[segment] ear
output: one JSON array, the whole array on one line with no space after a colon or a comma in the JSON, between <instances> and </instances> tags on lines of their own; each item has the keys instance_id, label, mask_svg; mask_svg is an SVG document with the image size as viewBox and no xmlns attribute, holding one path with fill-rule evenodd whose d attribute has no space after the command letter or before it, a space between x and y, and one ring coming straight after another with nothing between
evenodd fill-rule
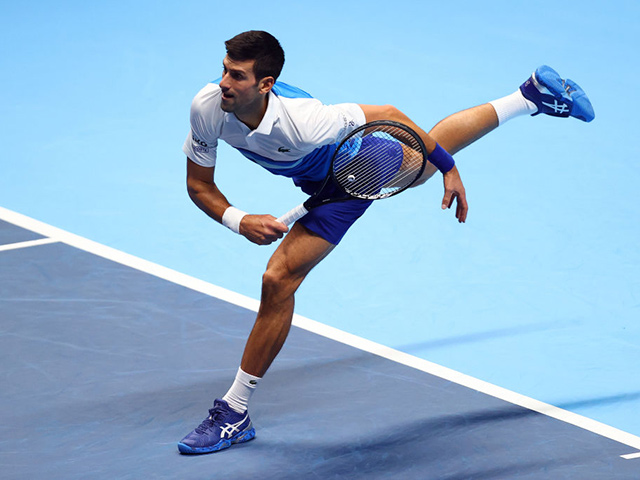
<instances>
[{"instance_id":1,"label":"ear","mask_svg":"<svg viewBox=\"0 0 640 480\"><path fill-rule=\"evenodd\" d=\"M265 94L269 92L273 87L275 83L275 79L271 76L267 76L260 80L258 84L260 94Z\"/></svg>"}]
</instances>

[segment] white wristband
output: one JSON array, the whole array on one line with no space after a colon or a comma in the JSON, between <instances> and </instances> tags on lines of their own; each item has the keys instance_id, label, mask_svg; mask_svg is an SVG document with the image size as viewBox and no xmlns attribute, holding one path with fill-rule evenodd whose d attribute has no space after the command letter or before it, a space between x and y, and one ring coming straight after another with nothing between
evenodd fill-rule
<instances>
[{"instance_id":1,"label":"white wristband","mask_svg":"<svg viewBox=\"0 0 640 480\"><path fill-rule=\"evenodd\" d=\"M247 213L236 208L230 205L225 211L222 217L222 224L234 232L239 234L239 230L240 224L242 219Z\"/></svg>"}]
</instances>

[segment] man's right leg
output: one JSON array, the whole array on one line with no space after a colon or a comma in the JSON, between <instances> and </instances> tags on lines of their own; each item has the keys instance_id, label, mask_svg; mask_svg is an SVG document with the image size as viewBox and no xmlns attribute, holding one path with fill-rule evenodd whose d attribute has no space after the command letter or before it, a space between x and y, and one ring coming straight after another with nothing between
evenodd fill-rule
<instances>
[{"instance_id":1,"label":"man's right leg","mask_svg":"<svg viewBox=\"0 0 640 480\"><path fill-rule=\"evenodd\" d=\"M447 117L438 123L429 133L446 151L453 155L481 138L499 126L498 116L495 109L491 104L488 103L458 112Z\"/></svg>"},{"instance_id":2,"label":"man's right leg","mask_svg":"<svg viewBox=\"0 0 640 480\"><path fill-rule=\"evenodd\" d=\"M583 90L574 81L562 79L556 71L547 66L541 66L534 73L515 93L491 102L458 112L443 119L429 132L430 136L448 152L453 155L476 141L510 119L522 115L536 115L542 113L553 116L564 117L572 116L586 122L592 121L595 116L592 105ZM423 183L438 170L429 163L419 183Z\"/></svg>"},{"instance_id":3,"label":"man's right leg","mask_svg":"<svg viewBox=\"0 0 640 480\"><path fill-rule=\"evenodd\" d=\"M449 153L453 155L481 138L499 126L498 116L495 109L491 104L487 103L458 112L451 115L440 121L428 134L443 148ZM437 172L437 168L429 161L423 173L414 186L419 186L428 180Z\"/></svg>"},{"instance_id":4,"label":"man's right leg","mask_svg":"<svg viewBox=\"0 0 640 480\"><path fill-rule=\"evenodd\" d=\"M560 117L572 116L588 123L595 117L591 103L582 89L574 81L562 79L556 71L547 66L542 66L512 94L494 101L456 113L439 122L429 133L440 145L452 155L479 139L500 125L517 116L545 114Z\"/></svg>"}]
</instances>

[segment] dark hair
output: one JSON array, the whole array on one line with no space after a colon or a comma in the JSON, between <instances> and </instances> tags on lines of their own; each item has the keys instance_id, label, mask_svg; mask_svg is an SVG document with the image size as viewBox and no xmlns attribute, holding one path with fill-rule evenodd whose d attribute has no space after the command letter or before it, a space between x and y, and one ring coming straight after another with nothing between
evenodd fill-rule
<instances>
[{"instance_id":1,"label":"dark hair","mask_svg":"<svg viewBox=\"0 0 640 480\"><path fill-rule=\"evenodd\" d=\"M240 34L225 42L227 54L230 59L237 61L242 61L255 60L253 70L257 81L270 75L276 80L281 72L285 59L284 52L278 40L270 34L264 31L248 31Z\"/></svg>"}]
</instances>

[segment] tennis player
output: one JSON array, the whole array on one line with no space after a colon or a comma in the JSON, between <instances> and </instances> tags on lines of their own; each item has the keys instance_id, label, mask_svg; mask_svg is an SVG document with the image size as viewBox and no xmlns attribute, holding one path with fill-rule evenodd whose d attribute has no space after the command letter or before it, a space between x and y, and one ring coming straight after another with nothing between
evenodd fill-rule
<instances>
[{"instance_id":1,"label":"tennis player","mask_svg":"<svg viewBox=\"0 0 640 480\"><path fill-rule=\"evenodd\" d=\"M366 211L372 201L355 199L323 205L312 210L289 229L269 214L249 214L232 205L218 188L214 180L218 141L222 139L249 159L274 174L289 177L306 193L311 195L321 184L330 167L331 156L339 141L360 125L375 120L392 120L406 124L420 135L427 149L429 163L418 183L423 183L439 169L443 174L444 192L441 208L446 209L456 204L455 215L459 222L466 222L468 208L464 187L452 155L516 116L544 114L561 117L572 116L589 123L594 117L593 109L583 90L571 80L564 80L550 67L542 66L511 95L452 115L439 122L428 134L395 107L352 104L325 105L302 90L277 81L284 63L284 53L277 39L264 31L248 31L225 42L227 54L223 60L223 75L219 81L206 85L193 99L190 116L191 130L183 146L187 159L187 189L192 201L211 218L257 245L267 245L284 238L270 259L262 281L261 303L253 329L247 341L239 369L229 391L220 399L216 399L205 420L178 443L179 451L186 454L211 453L252 439L256 436L248 412L248 404L253 392L284 344L290 330L294 307L294 294L311 269L332 251L355 221Z\"/></svg>"}]
</instances>

